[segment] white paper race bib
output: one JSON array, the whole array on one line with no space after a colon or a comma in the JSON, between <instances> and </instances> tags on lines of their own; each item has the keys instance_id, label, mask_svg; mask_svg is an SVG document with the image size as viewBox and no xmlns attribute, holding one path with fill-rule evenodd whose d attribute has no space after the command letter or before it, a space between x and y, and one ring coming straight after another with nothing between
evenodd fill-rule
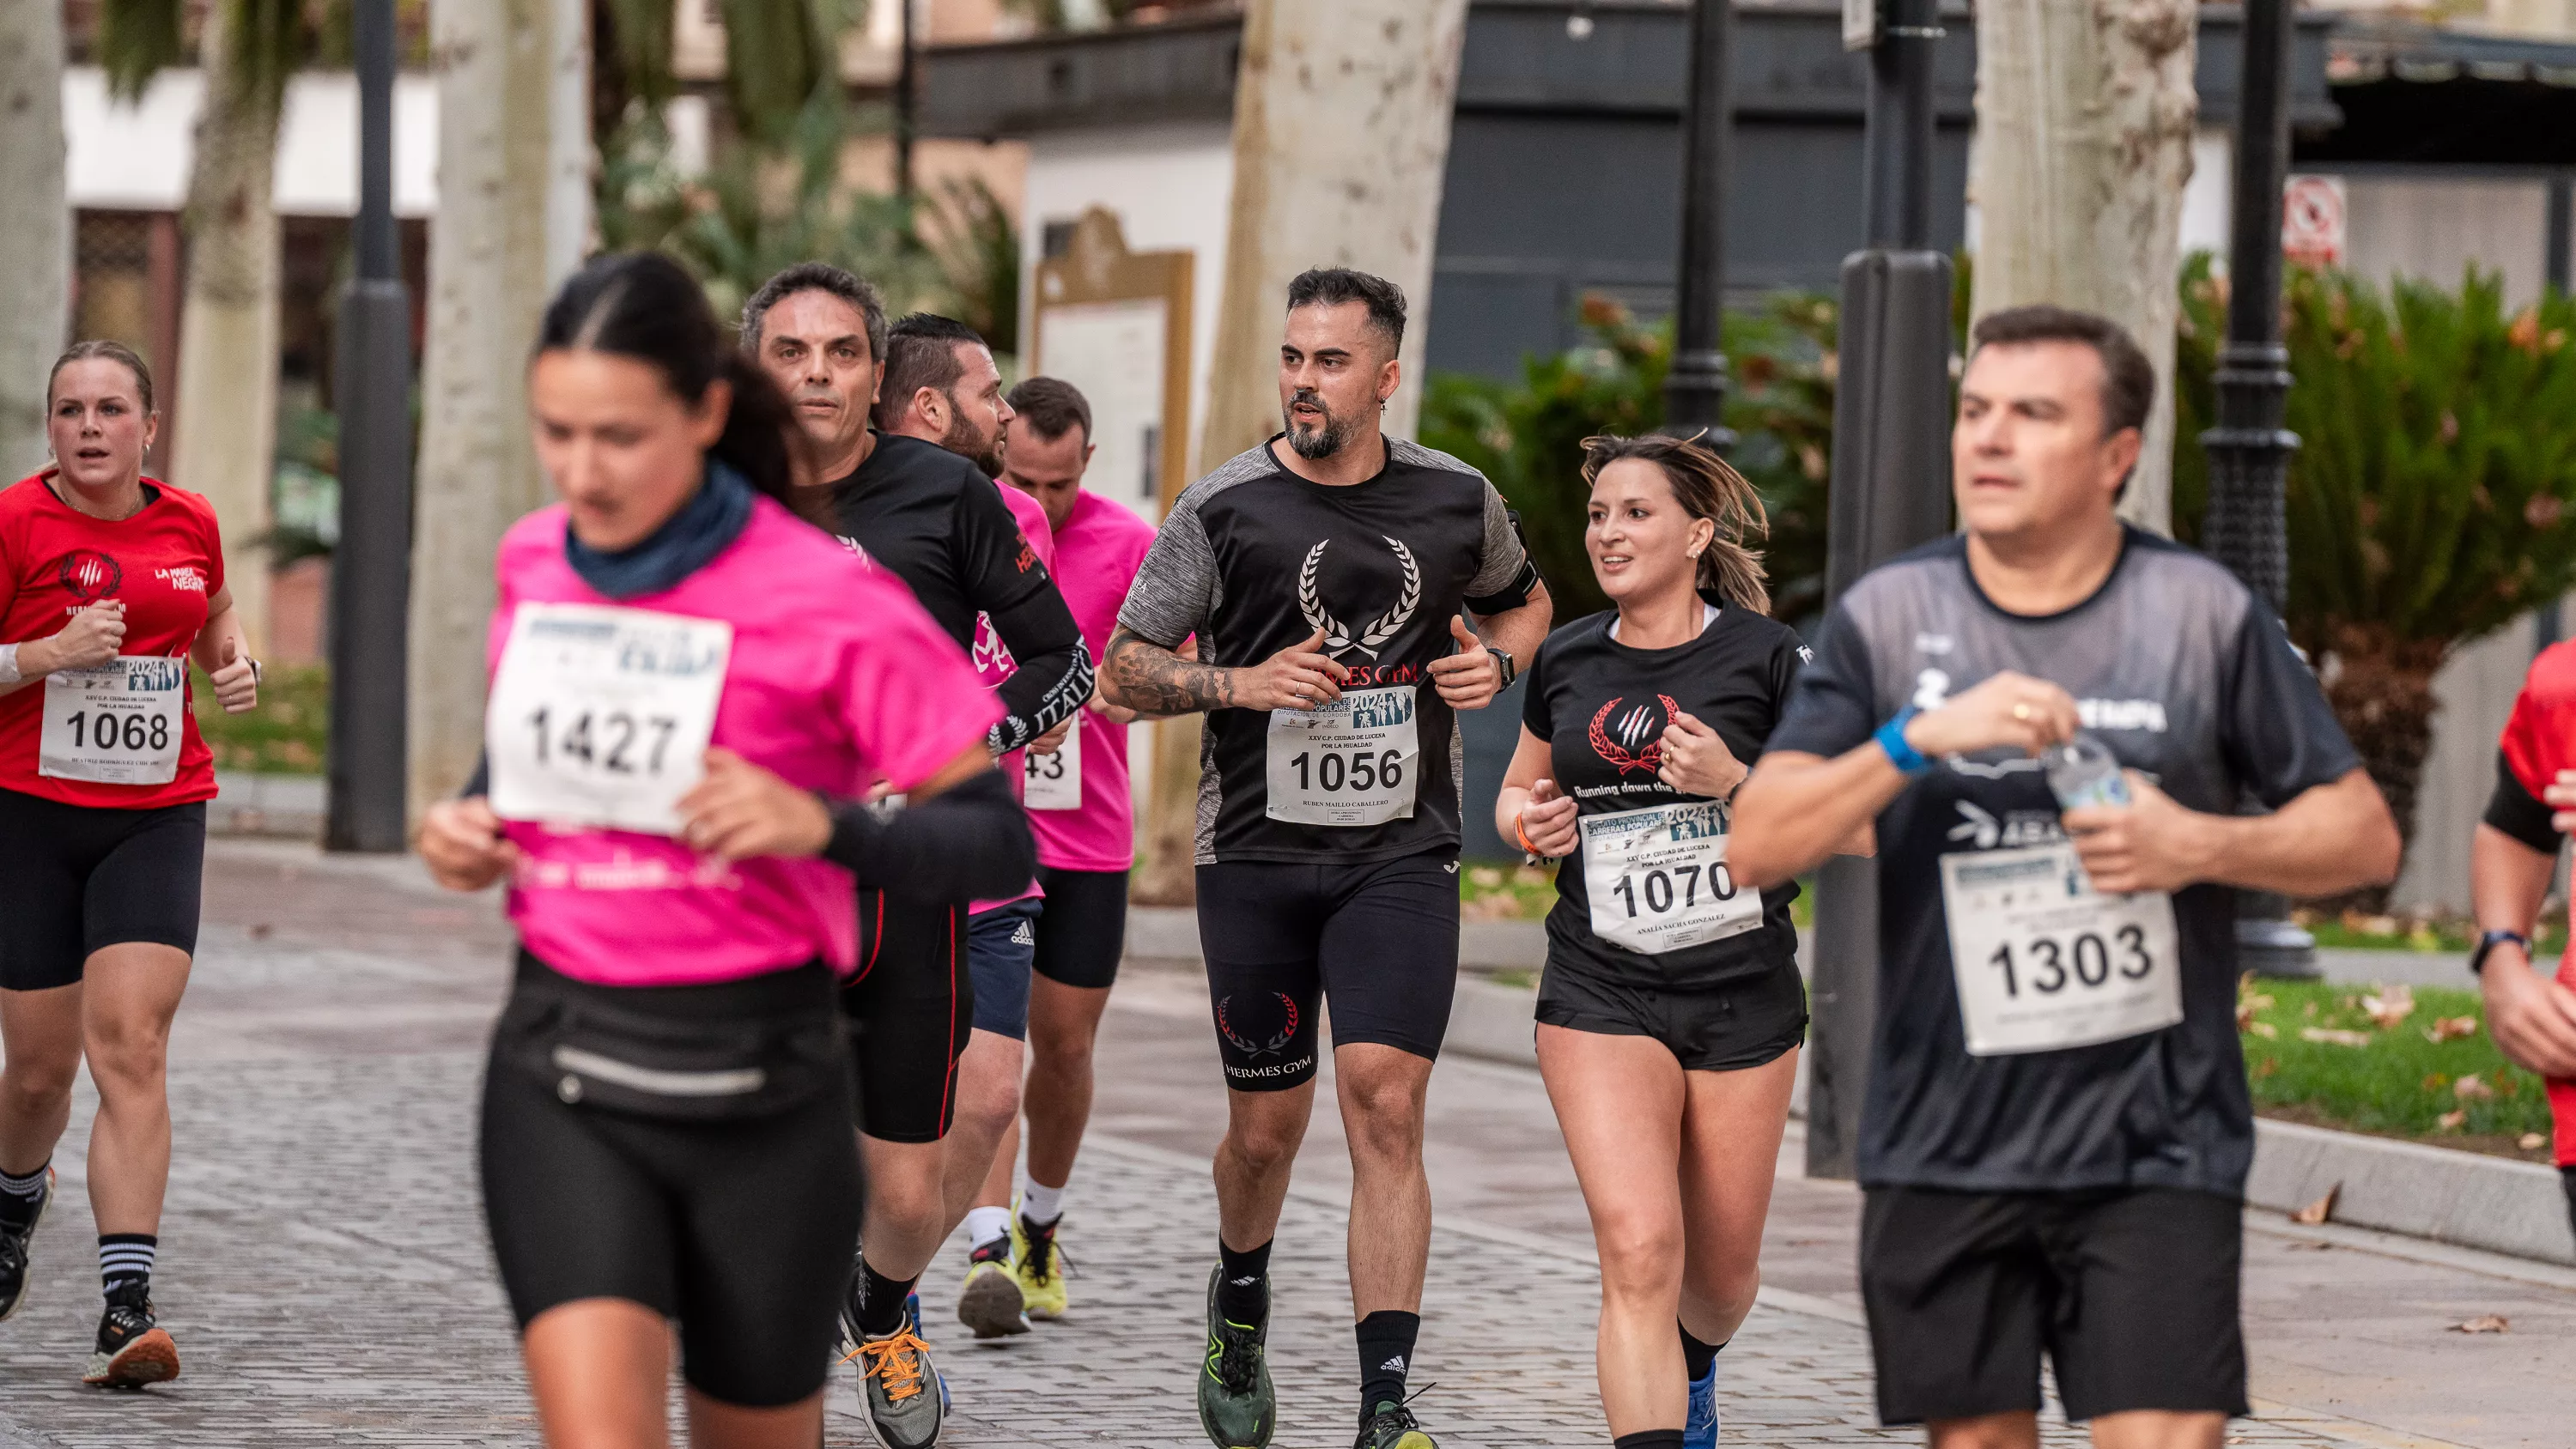
<instances>
[{"instance_id":1,"label":"white paper race bib","mask_svg":"<svg viewBox=\"0 0 2576 1449\"><path fill-rule=\"evenodd\" d=\"M1349 692L1312 710L1273 710L1268 728L1266 761L1267 817L1274 820L1330 826L1368 826L1413 816L1419 755L1416 689L1410 685Z\"/></svg>"},{"instance_id":2,"label":"white paper race bib","mask_svg":"<svg viewBox=\"0 0 2576 1449\"><path fill-rule=\"evenodd\" d=\"M729 658L732 625L719 621L610 606L534 603L518 609L487 706L486 739L491 769L490 806L504 819L609 827L670 836L680 828L675 805L701 778Z\"/></svg>"},{"instance_id":3,"label":"white paper race bib","mask_svg":"<svg viewBox=\"0 0 2576 1449\"><path fill-rule=\"evenodd\" d=\"M1584 879L1593 933L1603 941L1645 954L1659 954L1723 939L1756 929L1762 924L1763 906L1759 889L1739 886L1724 863L1728 841L1726 808L1717 801L1697 801L1580 818L1579 823Z\"/></svg>"},{"instance_id":4,"label":"white paper race bib","mask_svg":"<svg viewBox=\"0 0 2576 1449\"><path fill-rule=\"evenodd\" d=\"M2177 929L2170 896L2159 891L2111 897L2095 892L2070 842L2015 849L1947 854L1941 859L1943 896L1968 1052L1982 1056L2066 1049L2129 1037L2169 1027L2182 1020Z\"/></svg>"},{"instance_id":5,"label":"white paper race bib","mask_svg":"<svg viewBox=\"0 0 2576 1449\"><path fill-rule=\"evenodd\" d=\"M156 785L174 781L184 736L185 659L160 656L123 656L91 668L56 671L46 675L38 765L41 776L111 784Z\"/></svg>"},{"instance_id":6,"label":"white paper race bib","mask_svg":"<svg viewBox=\"0 0 2576 1449\"><path fill-rule=\"evenodd\" d=\"M1024 754L1024 803L1027 809L1060 811L1080 809L1082 804L1081 755L1083 723L1078 716L1055 753L1041 755L1032 750Z\"/></svg>"}]
</instances>

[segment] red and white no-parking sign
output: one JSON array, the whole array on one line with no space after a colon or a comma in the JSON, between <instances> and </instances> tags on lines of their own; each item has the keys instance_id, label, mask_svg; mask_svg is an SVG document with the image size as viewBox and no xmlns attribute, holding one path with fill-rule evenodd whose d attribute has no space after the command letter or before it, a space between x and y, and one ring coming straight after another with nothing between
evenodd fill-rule
<instances>
[{"instance_id":1,"label":"red and white no-parking sign","mask_svg":"<svg viewBox=\"0 0 2576 1449\"><path fill-rule=\"evenodd\" d=\"M2282 243L2285 256L2293 262L2316 267L2338 266L2343 262L2347 231L2346 189L2342 177L2326 175L2293 175L2286 180L2283 205Z\"/></svg>"}]
</instances>

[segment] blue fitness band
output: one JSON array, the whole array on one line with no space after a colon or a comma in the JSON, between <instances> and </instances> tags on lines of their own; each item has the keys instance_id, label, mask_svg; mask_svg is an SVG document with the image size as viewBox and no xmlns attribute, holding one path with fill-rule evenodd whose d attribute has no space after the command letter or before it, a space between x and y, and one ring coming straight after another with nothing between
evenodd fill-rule
<instances>
[{"instance_id":1,"label":"blue fitness band","mask_svg":"<svg viewBox=\"0 0 2576 1449\"><path fill-rule=\"evenodd\" d=\"M1901 773L1910 778L1924 775L1931 767L1931 762L1905 740L1906 727L1919 711L1910 705L1891 718L1875 732L1874 739Z\"/></svg>"}]
</instances>

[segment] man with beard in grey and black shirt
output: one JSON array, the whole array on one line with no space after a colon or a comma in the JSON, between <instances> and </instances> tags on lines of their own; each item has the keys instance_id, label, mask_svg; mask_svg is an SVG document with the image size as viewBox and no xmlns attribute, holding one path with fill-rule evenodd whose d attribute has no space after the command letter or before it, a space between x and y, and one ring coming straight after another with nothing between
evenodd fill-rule
<instances>
[{"instance_id":1,"label":"man with beard in grey and black shirt","mask_svg":"<svg viewBox=\"0 0 2576 1449\"><path fill-rule=\"evenodd\" d=\"M1359 1443L1366 1449L1433 1449L1404 1406L1428 1248L1431 1209L1422 1160L1424 1090L1448 1020L1457 966L1460 767L1453 711L1485 707L1546 636L1551 607L1496 491L1458 459L1382 435L1379 412L1397 385L1405 299L1392 283L1360 272L1321 268L1292 281L1278 379L1286 430L1193 484L1176 503L1138 571L1103 659L1102 697L1148 716L1207 712L1196 851L1199 918L1229 1096L1229 1133L1216 1158L1222 1254L1210 1291L1210 1346L1198 1384L1203 1428L1221 1449L1266 1445L1276 1417L1265 1361L1268 1250L1315 1093L1318 1003L1330 999L1338 1091L1354 1163L1350 1271L1362 1381ZM1175 653L1195 635L1196 660Z\"/></svg>"},{"instance_id":2,"label":"man with beard in grey and black shirt","mask_svg":"<svg viewBox=\"0 0 2576 1449\"><path fill-rule=\"evenodd\" d=\"M1991 315L1976 326L1953 438L1953 490L1964 532L1893 560L1854 583L1829 617L1761 761L1737 798L1731 867L1764 889L1809 870L1859 826L1875 824L1879 862L1880 980L1857 1167L1866 1194L1860 1266L1886 1423L1925 1423L1934 1449L2036 1445L2040 1355L2050 1356L2066 1411L2108 1449L2215 1449L2247 1399L2238 1306L2242 1189L2254 1149L2250 1106L2234 1019L2236 890L2324 895L2394 878L2400 841L2387 809L2274 614L2221 566L2117 519L2157 379L2128 334L2100 316L2029 306ZM2271 813L2235 814L2249 794Z\"/></svg>"}]
</instances>

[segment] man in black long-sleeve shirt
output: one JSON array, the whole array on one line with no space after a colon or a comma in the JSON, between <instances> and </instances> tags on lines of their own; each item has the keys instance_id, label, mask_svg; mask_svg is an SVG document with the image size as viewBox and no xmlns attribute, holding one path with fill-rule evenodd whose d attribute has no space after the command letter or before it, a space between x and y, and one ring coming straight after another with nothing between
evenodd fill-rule
<instances>
[{"instance_id":1,"label":"man in black long-sleeve shirt","mask_svg":"<svg viewBox=\"0 0 2576 1449\"><path fill-rule=\"evenodd\" d=\"M1006 714L986 742L997 756L1027 745L1072 716L1091 693L1092 665L1077 624L994 482L970 460L1001 427L997 372L982 342L928 334L912 318L891 337L876 290L845 271L810 262L775 276L746 304L742 340L789 395L808 436L808 484L828 488L843 542L898 576L961 646L978 648L980 619L1019 666L996 689ZM993 1007L974 986L965 902L862 895L862 971L844 995L856 1034L869 1205L846 1328L861 1368L863 1396L879 1441L905 1449L925 1449L937 1440L941 1411L927 1350L904 1312L905 1298L988 1167L999 1131L956 1120L964 1087L1008 1076L1007 1115L1017 1112L1017 1039L989 1029L972 1033L1001 1043L973 1051L969 1033ZM869 418L881 386L901 403ZM943 1172L967 1184L956 1194L943 1188ZM949 1151L951 1125L969 1128ZM1023 1024L1027 986L1016 991Z\"/></svg>"}]
</instances>

